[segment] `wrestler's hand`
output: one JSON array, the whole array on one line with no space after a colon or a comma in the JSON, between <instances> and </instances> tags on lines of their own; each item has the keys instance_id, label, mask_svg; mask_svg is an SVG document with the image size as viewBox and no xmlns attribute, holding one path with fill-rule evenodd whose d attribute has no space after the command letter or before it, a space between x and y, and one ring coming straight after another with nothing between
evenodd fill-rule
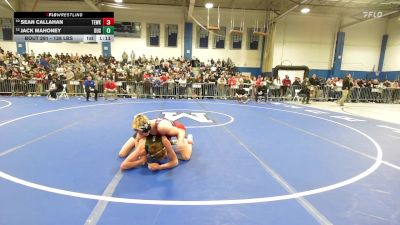
<instances>
[{"instance_id":1,"label":"wrestler's hand","mask_svg":"<svg viewBox=\"0 0 400 225\"><path fill-rule=\"evenodd\" d=\"M152 171L155 171L160 169L160 165L157 163L148 163L148 169Z\"/></svg>"}]
</instances>

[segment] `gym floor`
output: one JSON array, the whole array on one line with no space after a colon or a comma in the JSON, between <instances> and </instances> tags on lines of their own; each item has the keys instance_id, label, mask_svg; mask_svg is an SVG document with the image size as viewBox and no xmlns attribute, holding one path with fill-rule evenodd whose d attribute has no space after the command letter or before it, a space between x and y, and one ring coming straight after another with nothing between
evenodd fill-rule
<instances>
[{"instance_id":1,"label":"gym floor","mask_svg":"<svg viewBox=\"0 0 400 225\"><path fill-rule=\"evenodd\" d=\"M184 224L199 225L211 224L256 225L266 224L281 225L311 225L315 224L366 225L374 224L391 225L400 225L400 124L368 118L349 110L354 106L348 105L342 110L326 110L316 104L309 106L288 103L240 104L234 101L204 100L120 99L116 101L85 101L76 97L69 100L49 101L43 97L0 97L0 225L30 224L45 225L97 224L180 225ZM192 159L171 170L152 172L145 167L121 172L119 166L123 159L118 157L118 150L133 133L130 126L133 116L141 111L151 118L169 116L176 118L187 126L187 132L194 135L194 146ZM379 104L370 104L371 109Z\"/></svg>"}]
</instances>

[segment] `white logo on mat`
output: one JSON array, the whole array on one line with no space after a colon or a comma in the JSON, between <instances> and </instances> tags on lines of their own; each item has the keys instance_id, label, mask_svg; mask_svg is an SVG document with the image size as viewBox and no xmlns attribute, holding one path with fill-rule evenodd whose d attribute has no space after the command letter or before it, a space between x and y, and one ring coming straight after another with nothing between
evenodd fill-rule
<instances>
[{"instance_id":1,"label":"white logo on mat","mask_svg":"<svg viewBox=\"0 0 400 225\"><path fill-rule=\"evenodd\" d=\"M185 113L181 113L177 114L177 112L162 112L162 115L163 113L165 119L167 119L171 121L175 121L181 118L185 117L196 121L202 123L213 123L213 121L208 119L206 116L206 113L202 112L192 112L189 114Z\"/></svg>"}]
</instances>

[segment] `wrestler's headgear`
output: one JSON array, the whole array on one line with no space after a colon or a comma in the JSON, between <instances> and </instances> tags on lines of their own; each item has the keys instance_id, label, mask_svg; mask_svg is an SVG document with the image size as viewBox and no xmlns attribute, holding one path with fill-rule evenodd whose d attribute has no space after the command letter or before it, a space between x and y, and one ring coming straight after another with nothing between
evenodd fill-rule
<instances>
[{"instance_id":1,"label":"wrestler's headgear","mask_svg":"<svg viewBox=\"0 0 400 225\"><path fill-rule=\"evenodd\" d=\"M140 131L146 133L150 131L151 129L150 121L149 120L146 116L142 114L137 114L132 122L132 128L133 128L138 131Z\"/></svg>"},{"instance_id":2,"label":"wrestler's headgear","mask_svg":"<svg viewBox=\"0 0 400 225\"><path fill-rule=\"evenodd\" d=\"M166 150L164 146L160 143L154 143L149 146L146 145L145 149L147 154L146 155L147 163L154 163L158 162L163 159L166 153Z\"/></svg>"},{"instance_id":3,"label":"wrestler's headgear","mask_svg":"<svg viewBox=\"0 0 400 225\"><path fill-rule=\"evenodd\" d=\"M146 133L150 131L151 130L151 126L149 122L147 122L145 123L137 129L144 133Z\"/></svg>"}]
</instances>

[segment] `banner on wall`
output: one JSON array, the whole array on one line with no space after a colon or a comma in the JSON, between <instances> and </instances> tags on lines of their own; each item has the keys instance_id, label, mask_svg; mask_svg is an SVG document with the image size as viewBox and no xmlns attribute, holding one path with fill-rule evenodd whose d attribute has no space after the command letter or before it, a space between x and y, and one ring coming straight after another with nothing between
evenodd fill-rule
<instances>
[{"instance_id":1,"label":"banner on wall","mask_svg":"<svg viewBox=\"0 0 400 225\"><path fill-rule=\"evenodd\" d=\"M290 80L294 80L295 77L299 77L301 80L301 81L306 77L307 77L309 72L309 68L306 66L281 66L279 65L275 67L273 71L273 77L279 77L282 81L285 77L285 75L288 75Z\"/></svg>"},{"instance_id":2,"label":"banner on wall","mask_svg":"<svg viewBox=\"0 0 400 225\"><path fill-rule=\"evenodd\" d=\"M0 27L1 27L0 31L1 35L0 34L0 39L4 40L9 41L13 40L12 20L11 18L1 18L0 21Z\"/></svg>"},{"instance_id":3,"label":"banner on wall","mask_svg":"<svg viewBox=\"0 0 400 225\"><path fill-rule=\"evenodd\" d=\"M140 38L141 34L141 23L139 22L122 22L116 21L114 25L114 36L117 37L125 37Z\"/></svg>"}]
</instances>

